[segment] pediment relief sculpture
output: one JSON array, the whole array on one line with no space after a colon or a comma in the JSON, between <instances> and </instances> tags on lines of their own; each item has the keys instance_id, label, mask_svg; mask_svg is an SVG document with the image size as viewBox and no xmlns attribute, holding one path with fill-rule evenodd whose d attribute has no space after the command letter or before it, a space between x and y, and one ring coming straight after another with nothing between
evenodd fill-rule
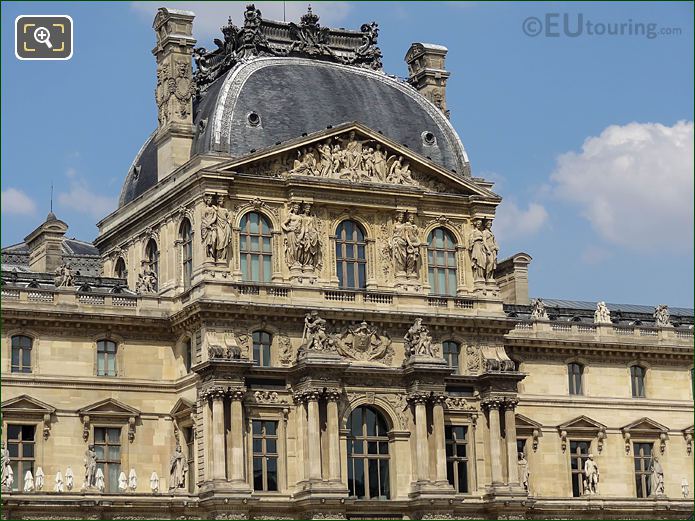
<instances>
[{"instance_id":1,"label":"pediment relief sculpture","mask_svg":"<svg viewBox=\"0 0 695 521\"><path fill-rule=\"evenodd\" d=\"M391 337L385 332L381 332L378 328L364 321L357 326L348 326L336 339L336 345L338 353L347 358L357 361L379 362L387 365L391 364L394 354Z\"/></svg>"}]
</instances>

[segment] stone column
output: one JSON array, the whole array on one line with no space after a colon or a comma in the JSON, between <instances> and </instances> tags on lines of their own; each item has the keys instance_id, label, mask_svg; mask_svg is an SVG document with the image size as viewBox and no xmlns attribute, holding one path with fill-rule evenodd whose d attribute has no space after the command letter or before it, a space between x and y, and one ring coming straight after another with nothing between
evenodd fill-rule
<instances>
[{"instance_id":1,"label":"stone column","mask_svg":"<svg viewBox=\"0 0 695 521\"><path fill-rule=\"evenodd\" d=\"M501 404L499 400L493 399L485 402L484 405L488 410L489 420L489 436L491 460L492 480L492 485L499 485L503 483L501 459L501 448L500 420L499 411Z\"/></svg>"},{"instance_id":2,"label":"stone column","mask_svg":"<svg viewBox=\"0 0 695 521\"><path fill-rule=\"evenodd\" d=\"M225 467L225 450L224 427L224 390L221 388L217 388L211 391L212 403L212 430L213 434L212 447L212 454L213 480L226 480Z\"/></svg>"},{"instance_id":3,"label":"stone column","mask_svg":"<svg viewBox=\"0 0 695 521\"><path fill-rule=\"evenodd\" d=\"M415 411L416 433L416 448L417 454L416 475L417 481L429 481L429 453L427 437L427 422L426 397L419 394L409 396L409 401L414 405Z\"/></svg>"},{"instance_id":4,"label":"stone column","mask_svg":"<svg viewBox=\"0 0 695 521\"><path fill-rule=\"evenodd\" d=\"M310 391L305 394L307 402L307 433L308 449L309 471L308 480L322 480L320 453L321 449L320 436L319 403L319 395L317 391Z\"/></svg>"},{"instance_id":5,"label":"stone column","mask_svg":"<svg viewBox=\"0 0 695 521\"><path fill-rule=\"evenodd\" d=\"M435 469L436 473L435 478L435 482L441 482L448 483L446 464L445 432L444 421L444 403L446 399L446 395L439 395L434 398L433 405L433 433L435 444Z\"/></svg>"},{"instance_id":6,"label":"stone column","mask_svg":"<svg viewBox=\"0 0 695 521\"><path fill-rule=\"evenodd\" d=\"M331 481L341 481L340 466L340 452L339 431L338 402L340 395L339 391L335 390L331 390L326 393L327 405L327 427L329 442L329 472L328 479Z\"/></svg>"},{"instance_id":7,"label":"stone column","mask_svg":"<svg viewBox=\"0 0 695 521\"><path fill-rule=\"evenodd\" d=\"M230 395L230 415L231 437L231 464L230 475L232 482L244 482L244 457L243 434L244 425L243 418L243 407L242 402L245 392L243 388L233 389Z\"/></svg>"},{"instance_id":8,"label":"stone column","mask_svg":"<svg viewBox=\"0 0 695 521\"><path fill-rule=\"evenodd\" d=\"M505 400L505 434L507 450L508 482L510 486L519 486L519 480L516 430L515 417L515 408L519 400L510 400Z\"/></svg>"}]
</instances>

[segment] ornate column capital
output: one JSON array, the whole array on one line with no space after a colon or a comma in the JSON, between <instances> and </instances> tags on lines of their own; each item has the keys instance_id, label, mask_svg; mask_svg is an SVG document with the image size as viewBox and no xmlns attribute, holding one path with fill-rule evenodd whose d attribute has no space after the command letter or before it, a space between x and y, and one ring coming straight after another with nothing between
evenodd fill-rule
<instances>
[{"instance_id":1,"label":"ornate column capital","mask_svg":"<svg viewBox=\"0 0 695 521\"><path fill-rule=\"evenodd\" d=\"M201 397L206 400L222 400L225 396L226 393L224 388L220 386L211 386L201 391Z\"/></svg>"},{"instance_id":2,"label":"ornate column capital","mask_svg":"<svg viewBox=\"0 0 695 521\"><path fill-rule=\"evenodd\" d=\"M234 388L229 388L228 393L229 397L233 400L241 401L244 397L247 389L244 387L232 387Z\"/></svg>"},{"instance_id":3,"label":"ornate column capital","mask_svg":"<svg viewBox=\"0 0 695 521\"><path fill-rule=\"evenodd\" d=\"M434 405L440 405L443 407L445 406L449 397L448 395L444 394L433 394L429 397Z\"/></svg>"},{"instance_id":4,"label":"ornate column capital","mask_svg":"<svg viewBox=\"0 0 695 521\"><path fill-rule=\"evenodd\" d=\"M517 398L504 398L504 405L505 409L513 411L518 405L519 401Z\"/></svg>"},{"instance_id":5,"label":"ornate column capital","mask_svg":"<svg viewBox=\"0 0 695 521\"><path fill-rule=\"evenodd\" d=\"M338 389L326 389L324 393L324 397L325 397L327 401L331 401L338 402L340 399L342 395L341 391Z\"/></svg>"},{"instance_id":6,"label":"ornate column capital","mask_svg":"<svg viewBox=\"0 0 695 521\"><path fill-rule=\"evenodd\" d=\"M305 389L307 390L298 391L293 393L293 397L296 403L307 403L311 401L317 401L321 398L322 391L317 389Z\"/></svg>"},{"instance_id":7,"label":"ornate column capital","mask_svg":"<svg viewBox=\"0 0 695 521\"><path fill-rule=\"evenodd\" d=\"M411 393L407 395L407 400L409 404L413 405L422 404L426 404L429 400L430 396L427 394L414 392L416 393Z\"/></svg>"},{"instance_id":8,"label":"ornate column capital","mask_svg":"<svg viewBox=\"0 0 695 521\"><path fill-rule=\"evenodd\" d=\"M503 400L500 398L494 397L483 399L481 405L484 409L491 410L500 410L503 405Z\"/></svg>"}]
</instances>

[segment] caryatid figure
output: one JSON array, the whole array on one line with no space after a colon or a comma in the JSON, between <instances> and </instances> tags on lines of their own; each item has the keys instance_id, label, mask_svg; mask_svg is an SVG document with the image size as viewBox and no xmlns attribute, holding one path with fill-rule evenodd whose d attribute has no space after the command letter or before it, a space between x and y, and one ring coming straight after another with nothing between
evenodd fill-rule
<instances>
[{"instance_id":1,"label":"caryatid figure","mask_svg":"<svg viewBox=\"0 0 695 521\"><path fill-rule=\"evenodd\" d=\"M476 219L472 222L474 227L470 235L469 244L469 251L474 279L477 281L484 281L485 279L487 263L487 255L483 231L484 231L483 219Z\"/></svg>"}]
</instances>

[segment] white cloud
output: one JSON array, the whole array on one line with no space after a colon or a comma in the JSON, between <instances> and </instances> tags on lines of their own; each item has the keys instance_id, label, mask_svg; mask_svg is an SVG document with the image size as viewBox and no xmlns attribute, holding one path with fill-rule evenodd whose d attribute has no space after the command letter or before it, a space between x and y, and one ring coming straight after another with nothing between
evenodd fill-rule
<instances>
[{"instance_id":1,"label":"white cloud","mask_svg":"<svg viewBox=\"0 0 695 521\"><path fill-rule=\"evenodd\" d=\"M33 215L36 211L36 204L31 198L22 191L14 188L9 188L1 192L1 199L2 213L6 214L25 215Z\"/></svg>"},{"instance_id":2,"label":"white cloud","mask_svg":"<svg viewBox=\"0 0 695 521\"><path fill-rule=\"evenodd\" d=\"M57 202L62 206L70 209L76 212L87 214L97 219L103 218L115 209L117 201L116 197L100 195L92 192L85 181L77 177L74 169L69 169L67 175L69 179L69 191L59 193L57 197Z\"/></svg>"},{"instance_id":3,"label":"white cloud","mask_svg":"<svg viewBox=\"0 0 695 521\"><path fill-rule=\"evenodd\" d=\"M528 204L526 209L521 208L511 199L503 199L498 208L496 214L494 231L498 239L504 239L513 237L530 236L539 231L546 223L548 219L548 214L545 208L541 204L533 202Z\"/></svg>"},{"instance_id":4,"label":"white cloud","mask_svg":"<svg viewBox=\"0 0 695 521\"><path fill-rule=\"evenodd\" d=\"M590 137L585 140L581 152L569 152L559 156L551 180L555 183L553 193L561 198L577 204L596 232L606 241L636 250L658 252L661 247L670 250L683 250L692 248L693 222L693 122L680 121L671 127L654 123L631 123L624 126L609 126L597 137Z\"/></svg>"},{"instance_id":5,"label":"white cloud","mask_svg":"<svg viewBox=\"0 0 695 521\"><path fill-rule=\"evenodd\" d=\"M166 7L192 11L196 14L193 25L194 35L201 41L200 45L207 45L207 41L213 38L222 38L220 28L226 23L229 16L237 26L242 26L246 2L224 1L217 2L176 1L165 3ZM283 7L286 20L298 22L301 16L306 13L309 3L288 1L283 6L283 2L255 2L256 8L260 9L264 19L275 20L283 20ZM325 26L334 26L346 18L351 8L349 2L315 2L312 6L312 11L320 16L320 25ZM132 8L142 16L148 23L152 22L157 11L162 4L154 2L132 2Z\"/></svg>"},{"instance_id":6,"label":"white cloud","mask_svg":"<svg viewBox=\"0 0 695 521\"><path fill-rule=\"evenodd\" d=\"M584 264L593 265L601 264L612 257L612 253L605 248L599 246L593 245L588 245L582 252L580 258Z\"/></svg>"}]
</instances>

